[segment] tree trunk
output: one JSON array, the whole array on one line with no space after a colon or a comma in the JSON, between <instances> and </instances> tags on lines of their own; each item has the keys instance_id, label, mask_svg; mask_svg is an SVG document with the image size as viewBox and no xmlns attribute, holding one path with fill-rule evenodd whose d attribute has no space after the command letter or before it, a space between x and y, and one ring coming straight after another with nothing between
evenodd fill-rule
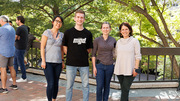
<instances>
[{"instance_id":1,"label":"tree trunk","mask_svg":"<svg viewBox=\"0 0 180 101\"><path fill-rule=\"evenodd\" d=\"M165 36L162 32L160 28L158 23L154 20L152 16L149 15L146 9L147 8L143 9L140 7L136 5L137 6L132 6L131 8L132 10L145 16L151 24L152 24L156 31L163 43L164 48L165 47L169 47L168 41L167 40ZM174 68L173 69L175 70L177 78L179 75L179 70L178 65L176 59L174 59L174 67L173 65ZM114 0L117 2L123 5L128 7L129 6L126 2L119 0ZM170 56L171 62L172 60L172 56ZM166 21L163 19L162 19L162 20ZM166 24L165 28L167 26Z\"/></svg>"},{"instance_id":2,"label":"tree trunk","mask_svg":"<svg viewBox=\"0 0 180 101\"><path fill-rule=\"evenodd\" d=\"M169 30L165 20L160 10L159 9L159 8L154 0L151 0L153 7L154 5L157 9L155 10L157 11L162 22L165 30L169 37L172 41L176 47L180 47L180 45L173 37Z\"/></svg>"},{"instance_id":3,"label":"tree trunk","mask_svg":"<svg viewBox=\"0 0 180 101\"><path fill-rule=\"evenodd\" d=\"M174 55L174 59L173 61L173 56L171 55L169 55L171 61L171 65L173 62L173 70L176 76L177 79L179 76L179 67L176 59Z\"/></svg>"}]
</instances>

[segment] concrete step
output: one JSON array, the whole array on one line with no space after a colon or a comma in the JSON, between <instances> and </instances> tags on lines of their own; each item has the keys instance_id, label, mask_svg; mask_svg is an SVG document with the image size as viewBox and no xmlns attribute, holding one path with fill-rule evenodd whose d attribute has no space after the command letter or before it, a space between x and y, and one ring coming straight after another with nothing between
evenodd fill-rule
<instances>
[{"instance_id":1,"label":"concrete step","mask_svg":"<svg viewBox=\"0 0 180 101\"><path fill-rule=\"evenodd\" d=\"M174 88L178 87L178 82L146 82L136 83L134 82L131 87L133 89L138 89L153 88ZM26 70L29 74L30 73L41 75L45 75L44 74L43 70L30 68ZM114 89L120 89L120 87L119 83L113 82L111 82L110 87ZM96 85L96 80L94 79L89 78L89 84L94 85ZM61 74L60 79L62 79L66 80L66 74L62 73ZM81 78L78 76L76 76L75 81L77 82L81 82Z\"/></svg>"}]
</instances>

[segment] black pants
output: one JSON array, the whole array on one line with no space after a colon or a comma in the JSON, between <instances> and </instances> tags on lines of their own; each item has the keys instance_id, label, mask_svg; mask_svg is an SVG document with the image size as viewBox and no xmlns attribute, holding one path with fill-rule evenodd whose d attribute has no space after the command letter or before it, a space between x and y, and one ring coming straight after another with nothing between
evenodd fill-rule
<instances>
[{"instance_id":1,"label":"black pants","mask_svg":"<svg viewBox=\"0 0 180 101\"><path fill-rule=\"evenodd\" d=\"M46 63L46 68L44 70L45 75L47 82L47 87L46 92L48 100L48 101L52 101L52 99L56 99L58 91L58 87L59 83L58 85L59 79L59 77L62 70L62 63Z\"/></svg>"},{"instance_id":2,"label":"black pants","mask_svg":"<svg viewBox=\"0 0 180 101\"><path fill-rule=\"evenodd\" d=\"M135 77L131 76L117 75L121 88L121 100L119 101L128 101L129 97L129 91L133 81Z\"/></svg>"}]
</instances>

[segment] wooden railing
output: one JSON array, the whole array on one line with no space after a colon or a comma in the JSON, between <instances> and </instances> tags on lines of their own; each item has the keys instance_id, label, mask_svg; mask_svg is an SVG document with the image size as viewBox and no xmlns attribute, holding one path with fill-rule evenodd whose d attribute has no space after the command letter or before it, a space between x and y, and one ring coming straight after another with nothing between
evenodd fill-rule
<instances>
[{"instance_id":1,"label":"wooden railing","mask_svg":"<svg viewBox=\"0 0 180 101\"><path fill-rule=\"evenodd\" d=\"M179 67L180 59L180 48L141 48L142 59L139 67L142 71L143 72L136 77L134 82L148 82L161 81L159 82L168 81L178 81L180 71ZM30 64L30 68L42 69L37 64L38 59L40 59L40 43L34 42L36 43L33 43L32 47L29 51L27 57L26 55L27 60ZM92 65L90 60L90 73L89 77L91 78L95 78L92 71L93 71ZM113 74L112 82L116 82L118 81L116 76L114 75ZM66 70L64 68L63 72L64 74Z\"/></svg>"}]
</instances>

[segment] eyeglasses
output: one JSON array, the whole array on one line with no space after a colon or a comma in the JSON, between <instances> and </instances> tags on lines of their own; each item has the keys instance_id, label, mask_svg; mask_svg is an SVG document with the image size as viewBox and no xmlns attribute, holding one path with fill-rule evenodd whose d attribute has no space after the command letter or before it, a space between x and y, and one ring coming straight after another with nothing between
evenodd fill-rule
<instances>
[{"instance_id":1,"label":"eyeglasses","mask_svg":"<svg viewBox=\"0 0 180 101\"><path fill-rule=\"evenodd\" d=\"M62 22L58 20L55 20L55 22L61 24Z\"/></svg>"}]
</instances>

